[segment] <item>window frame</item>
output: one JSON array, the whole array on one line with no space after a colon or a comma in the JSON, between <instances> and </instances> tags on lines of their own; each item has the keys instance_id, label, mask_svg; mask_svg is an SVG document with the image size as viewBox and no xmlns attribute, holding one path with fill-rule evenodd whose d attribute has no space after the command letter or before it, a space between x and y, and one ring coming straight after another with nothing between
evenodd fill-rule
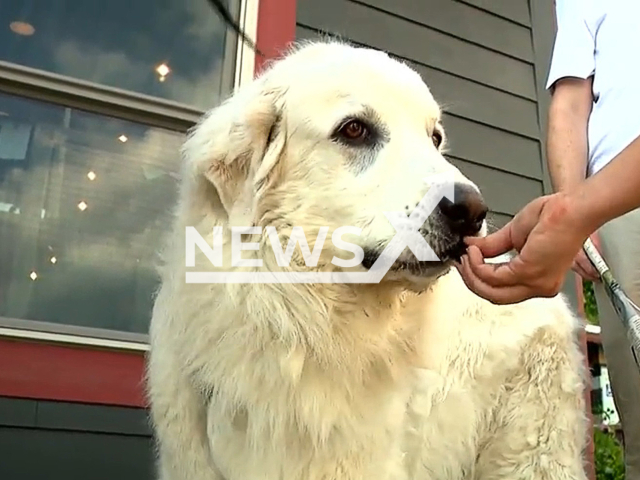
<instances>
[{"instance_id":1,"label":"window frame","mask_svg":"<svg viewBox=\"0 0 640 480\"><path fill-rule=\"evenodd\" d=\"M0 60L0 92L88 112L130 121L179 133L186 133L206 111L181 103L49 72ZM59 323L0 317L0 338L6 338L98 347L120 350L144 352L148 350L148 334L121 331ZM232 29L227 28L225 39L225 57L223 61L223 96L227 96L236 91L239 87L253 79L256 62L256 53ZM240 26L251 40L256 44L260 0L230 0L230 12L236 13Z\"/></svg>"}]
</instances>

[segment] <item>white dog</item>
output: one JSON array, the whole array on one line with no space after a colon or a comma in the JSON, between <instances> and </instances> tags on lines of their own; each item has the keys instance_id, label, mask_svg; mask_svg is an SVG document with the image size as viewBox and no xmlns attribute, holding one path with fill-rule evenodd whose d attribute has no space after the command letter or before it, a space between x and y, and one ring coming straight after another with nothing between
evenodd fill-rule
<instances>
[{"instance_id":1,"label":"white dog","mask_svg":"<svg viewBox=\"0 0 640 480\"><path fill-rule=\"evenodd\" d=\"M469 292L450 262L461 255L463 235L484 235L486 207L477 188L443 157L444 134L439 106L417 72L381 52L332 42L302 45L204 117L186 142L183 184L152 319L148 382L152 416L158 441L159 471L162 480L244 480L585 479L582 456L588 432L583 397L586 377L576 335L579 325L562 298L532 300L513 306L494 306ZM367 272L397 233L384 212L411 212L432 186L427 181L447 172L456 178L454 201L443 199L418 231L441 260L420 262L407 247L380 283L185 283L186 227L193 227L212 244L214 227L223 227L223 267L214 267L203 251L195 252L195 263L198 271ZM281 266L265 229L274 226L283 251L297 225L311 242L328 226L327 239L340 226L356 226L361 234L349 236L354 253L363 252L361 264L344 267L351 255L328 241L309 263L303 249L295 248L289 266ZM235 225L259 227L248 236L258 249L242 250L242 258L263 261L261 266L232 266L231 230Z\"/></svg>"}]
</instances>

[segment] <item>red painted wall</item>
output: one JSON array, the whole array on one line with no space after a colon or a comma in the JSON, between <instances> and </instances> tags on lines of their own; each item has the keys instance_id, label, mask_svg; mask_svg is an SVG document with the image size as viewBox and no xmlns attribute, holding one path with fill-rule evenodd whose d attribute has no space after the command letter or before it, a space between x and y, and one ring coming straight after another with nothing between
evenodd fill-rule
<instances>
[{"instance_id":1,"label":"red painted wall","mask_svg":"<svg viewBox=\"0 0 640 480\"><path fill-rule=\"evenodd\" d=\"M140 407L145 406L143 378L144 370L144 358L142 354L110 351L14 340L0 339L0 396L53 400Z\"/></svg>"},{"instance_id":2,"label":"red painted wall","mask_svg":"<svg viewBox=\"0 0 640 480\"><path fill-rule=\"evenodd\" d=\"M257 75L263 69L270 60L277 59L295 39L296 17L296 0L259 0L259 8L257 34L256 42L258 49L263 55L256 55L255 72Z\"/></svg>"}]
</instances>

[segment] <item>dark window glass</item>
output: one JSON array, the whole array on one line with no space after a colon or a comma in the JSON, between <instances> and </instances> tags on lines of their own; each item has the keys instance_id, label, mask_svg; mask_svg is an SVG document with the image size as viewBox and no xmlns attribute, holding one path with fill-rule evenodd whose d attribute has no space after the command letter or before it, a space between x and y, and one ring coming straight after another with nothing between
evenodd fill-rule
<instances>
[{"instance_id":1,"label":"dark window glass","mask_svg":"<svg viewBox=\"0 0 640 480\"><path fill-rule=\"evenodd\" d=\"M76 78L179 102L205 109L216 104L221 94L230 89L232 81L229 52L234 52L234 48L226 43L226 30L223 22L206 0L0 0L0 60L14 63ZM226 0L232 10L237 9L237 0Z\"/></svg>"},{"instance_id":2,"label":"dark window glass","mask_svg":"<svg viewBox=\"0 0 640 480\"><path fill-rule=\"evenodd\" d=\"M0 316L142 333L146 333L152 305L152 295L157 283L156 267L158 251L176 199L182 134L0 93Z\"/></svg>"}]
</instances>

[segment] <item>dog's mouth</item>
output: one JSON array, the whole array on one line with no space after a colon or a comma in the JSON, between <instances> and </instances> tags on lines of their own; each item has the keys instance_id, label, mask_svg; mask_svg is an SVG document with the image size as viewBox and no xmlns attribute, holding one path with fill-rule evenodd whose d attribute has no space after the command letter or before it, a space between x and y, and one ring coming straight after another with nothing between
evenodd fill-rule
<instances>
[{"instance_id":1,"label":"dog's mouth","mask_svg":"<svg viewBox=\"0 0 640 480\"><path fill-rule=\"evenodd\" d=\"M459 262L461 258L466 252L466 246L462 240L453 243L440 251L435 252L440 261L419 261L409 250L409 255L403 255L393 263L391 270L395 272L406 272L412 275L423 277L428 277L439 274L451 267L454 261ZM364 248L365 254L362 262L362 266L369 270L375 263L381 254L381 250Z\"/></svg>"},{"instance_id":2,"label":"dog's mouth","mask_svg":"<svg viewBox=\"0 0 640 480\"><path fill-rule=\"evenodd\" d=\"M449 247L443 251L442 255L439 256L443 262L451 263L453 261L460 262L462 256L466 253L467 247L465 243L461 240L453 244Z\"/></svg>"}]
</instances>

